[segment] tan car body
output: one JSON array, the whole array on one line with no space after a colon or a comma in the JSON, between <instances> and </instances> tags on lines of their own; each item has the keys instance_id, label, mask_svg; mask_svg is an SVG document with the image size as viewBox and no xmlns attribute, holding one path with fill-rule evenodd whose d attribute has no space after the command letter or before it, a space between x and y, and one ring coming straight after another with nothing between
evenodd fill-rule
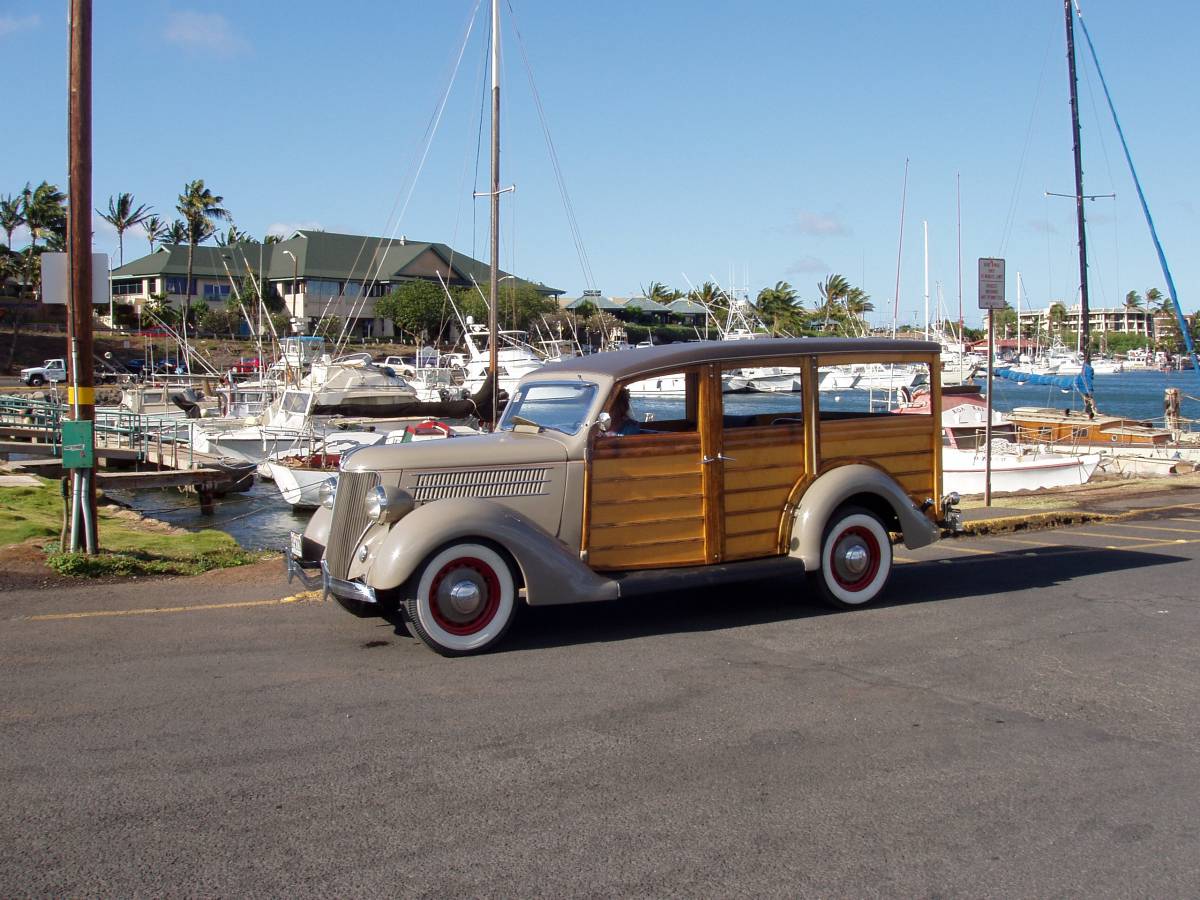
<instances>
[{"instance_id":1,"label":"tan car body","mask_svg":"<svg viewBox=\"0 0 1200 900\"><path fill-rule=\"evenodd\" d=\"M325 557L324 587L345 600L369 603L408 590L431 554L455 541L480 540L499 547L514 561L526 603L537 605L604 600L686 582L750 577L784 561L819 570L826 524L846 504L871 510L912 549L936 541L945 512L940 494L940 423L935 416L823 416L815 385L817 366L859 362L928 363L936 409L940 408L937 344L909 341L828 339L765 339L756 341L695 343L600 354L548 365L523 379L522 384L584 380L598 386L584 426L575 434L524 428L475 437L363 448L343 460L338 496L355 491L354 504L378 484L394 492L410 510L397 521L375 525L351 508L319 509L304 532L303 557L293 569ZM682 371L697 388L696 427L646 438L601 436L595 423L621 387L653 375ZM722 423L719 375L724 369L786 363L806 369L802 417L736 429ZM737 496L761 498L760 506L738 511L729 485L744 484ZM821 454L822 446L839 448L836 455ZM690 485L700 486L694 503Z\"/></svg>"}]
</instances>

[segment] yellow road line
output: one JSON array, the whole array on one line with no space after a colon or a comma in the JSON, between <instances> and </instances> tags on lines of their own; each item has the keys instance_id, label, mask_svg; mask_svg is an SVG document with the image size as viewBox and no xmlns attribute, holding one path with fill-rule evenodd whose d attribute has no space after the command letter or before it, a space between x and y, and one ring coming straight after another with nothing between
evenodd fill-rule
<instances>
[{"instance_id":1,"label":"yellow road line","mask_svg":"<svg viewBox=\"0 0 1200 900\"><path fill-rule=\"evenodd\" d=\"M976 555L995 555L997 551L984 550L972 548L955 546L955 545L947 542L943 542L939 546L949 550Z\"/></svg>"},{"instance_id":2,"label":"yellow road line","mask_svg":"<svg viewBox=\"0 0 1200 900\"><path fill-rule=\"evenodd\" d=\"M1078 531L1073 531L1064 536L1075 537L1091 537L1108 540L1115 539L1127 540L1136 542L1145 540L1147 536L1139 535L1123 535L1119 533L1102 533Z\"/></svg>"},{"instance_id":3,"label":"yellow road line","mask_svg":"<svg viewBox=\"0 0 1200 900\"><path fill-rule=\"evenodd\" d=\"M1109 547L1105 549L1121 550L1123 551L1144 549L1154 547L1173 546L1177 546L1195 543L1200 543L1200 539L1186 540L1188 539L1177 539L1175 540L1169 540L1155 541L1118 547Z\"/></svg>"},{"instance_id":4,"label":"yellow road line","mask_svg":"<svg viewBox=\"0 0 1200 900\"><path fill-rule=\"evenodd\" d=\"M1032 546L1046 548L1061 546L1060 544L1049 543L1045 541L1038 541L1012 537L1005 535L992 535L989 539L1015 543L1027 546Z\"/></svg>"},{"instance_id":5,"label":"yellow road line","mask_svg":"<svg viewBox=\"0 0 1200 900\"><path fill-rule=\"evenodd\" d=\"M1140 525L1126 522L1122 522L1119 527L1126 528L1131 528L1144 530L1191 533L1200 533L1200 529L1193 529L1178 527L1170 527L1158 526ZM1197 525L1197 520L1184 520Z\"/></svg>"},{"instance_id":6,"label":"yellow road line","mask_svg":"<svg viewBox=\"0 0 1200 900\"><path fill-rule=\"evenodd\" d=\"M308 591L278 599L167 607L145 608L121 610L107 610L45 614L24 617L26 621L51 621L109 617L117 617L184 612L280 605L313 600L320 598L320 591Z\"/></svg>"}]
</instances>

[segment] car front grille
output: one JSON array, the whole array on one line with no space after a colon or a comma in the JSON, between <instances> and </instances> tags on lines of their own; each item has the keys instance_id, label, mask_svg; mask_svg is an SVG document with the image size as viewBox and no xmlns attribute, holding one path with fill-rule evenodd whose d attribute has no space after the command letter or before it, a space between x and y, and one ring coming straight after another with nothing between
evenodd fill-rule
<instances>
[{"instance_id":1,"label":"car front grille","mask_svg":"<svg viewBox=\"0 0 1200 900\"><path fill-rule=\"evenodd\" d=\"M343 472L339 474L329 538L325 554L326 562L331 576L345 580L359 539L369 523L365 505L365 498L368 492L380 483L379 475L372 472Z\"/></svg>"}]
</instances>

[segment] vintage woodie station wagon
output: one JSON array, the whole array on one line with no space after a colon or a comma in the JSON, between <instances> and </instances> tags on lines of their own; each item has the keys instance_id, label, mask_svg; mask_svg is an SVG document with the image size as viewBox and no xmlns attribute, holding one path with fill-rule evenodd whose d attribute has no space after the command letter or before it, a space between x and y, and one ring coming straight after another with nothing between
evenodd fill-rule
<instances>
[{"instance_id":1,"label":"vintage woodie station wagon","mask_svg":"<svg viewBox=\"0 0 1200 900\"><path fill-rule=\"evenodd\" d=\"M521 601L534 605L585 602L776 575L782 591L796 590L784 575L807 573L824 600L841 607L863 606L881 594L892 568L892 533L911 548L927 545L956 523L956 496L940 497L940 418L849 408L818 391L819 368L865 363L926 366L933 410L940 409L938 344L905 340L812 338L683 343L584 356L546 365L521 380L492 435L363 448L346 457L303 535L294 534L286 555L289 576L322 588L360 616L399 609L416 636L443 655L463 655L491 648L506 632ZM795 373L801 390L772 398L768 412L727 391L732 373L770 367Z\"/></svg>"}]
</instances>

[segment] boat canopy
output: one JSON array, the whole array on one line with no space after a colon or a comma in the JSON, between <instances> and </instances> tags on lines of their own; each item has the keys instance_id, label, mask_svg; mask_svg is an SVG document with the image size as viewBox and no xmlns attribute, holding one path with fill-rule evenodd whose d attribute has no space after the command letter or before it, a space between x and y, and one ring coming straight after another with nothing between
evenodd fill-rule
<instances>
[{"instance_id":1,"label":"boat canopy","mask_svg":"<svg viewBox=\"0 0 1200 900\"><path fill-rule=\"evenodd\" d=\"M1080 373L1072 375L1040 375L1008 368L996 368L993 373L996 377L1000 377L1023 384L1046 385L1057 386L1065 390L1074 390L1082 394L1089 395L1093 394L1093 384L1094 368L1089 365L1084 365Z\"/></svg>"}]
</instances>

